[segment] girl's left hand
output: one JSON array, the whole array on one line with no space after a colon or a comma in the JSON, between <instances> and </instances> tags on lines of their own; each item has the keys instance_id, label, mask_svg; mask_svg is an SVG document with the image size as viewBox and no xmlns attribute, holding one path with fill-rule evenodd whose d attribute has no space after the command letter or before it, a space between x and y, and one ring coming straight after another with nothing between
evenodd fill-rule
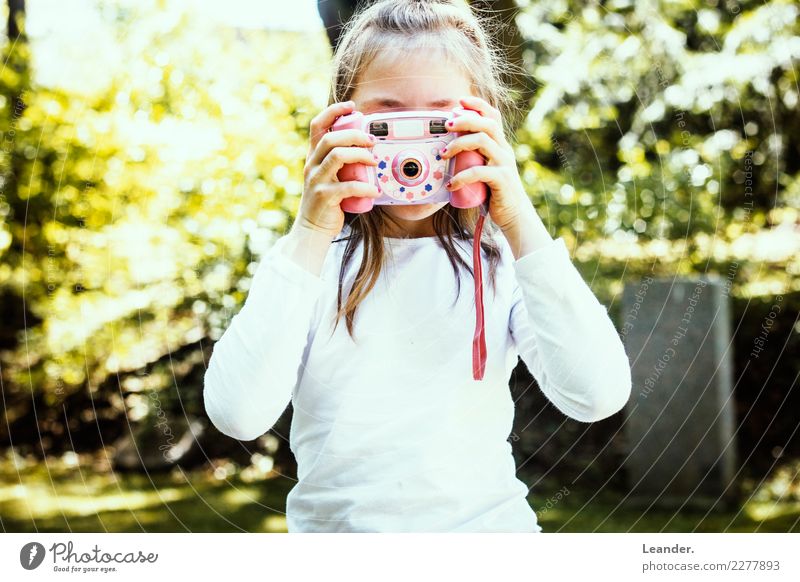
<instances>
[{"instance_id":1,"label":"girl's left hand","mask_svg":"<svg viewBox=\"0 0 800 582\"><path fill-rule=\"evenodd\" d=\"M486 165L466 169L455 175L447 185L447 189L451 191L460 189L467 184L475 182L484 182L492 189L489 198L489 214L496 225L503 231L514 227L526 212L530 211L532 205L525 191L520 178L513 149L506 139L502 126L502 118L499 111L480 97L469 96L459 99L460 104L466 109L477 111L480 115L460 116L453 119L448 126L449 130L465 134L454 139L440 154L443 159L448 159L462 151L476 150L486 158Z\"/></svg>"}]
</instances>

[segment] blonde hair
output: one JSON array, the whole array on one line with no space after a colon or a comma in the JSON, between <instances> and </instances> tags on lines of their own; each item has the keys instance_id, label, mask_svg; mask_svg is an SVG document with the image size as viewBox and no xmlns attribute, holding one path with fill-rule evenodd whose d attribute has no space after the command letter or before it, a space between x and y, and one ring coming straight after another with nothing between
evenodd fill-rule
<instances>
[{"instance_id":1,"label":"blonde hair","mask_svg":"<svg viewBox=\"0 0 800 582\"><path fill-rule=\"evenodd\" d=\"M464 0L383 0L370 4L363 4L344 26L334 56L328 104L348 101L357 85L358 77L381 51L394 48L401 49L400 55L416 49L441 49L471 78L475 94L484 99L503 114L504 128L508 134L513 126L511 120L519 113L514 104L511 86L504 78L510 74L511 66L502 49L489 33L500 29L499 21L476 13Z\"/></svg>"},{"instance_id":2,"label":"blonde hair","mask_svg":"<svg viewBox=\"0 0 800 582\"><path fill-rule=\"evenodd\" d=\"M473 92L502 113L505 133L509 134L515 112L510 85L505 82L502 73L510 68L500 49L488 33L498 25L488 18L478 15L466 2L457 0L381 0L372 4L361 5L343 28L333 59L329 104L350 100L361 74L378 54L387 49L399 49L398 56L416 49L439 49L471 79ZM357 307L375 285L384 263L383 237L391 217L376 205L370 212L359 214L345 213L345 221L351 228L351 235L333 242L347 241L340 270L336 322L344 315L349 335L353 336L353 323ZM433 215L433 227L446 252L454 271L460 293L460 265L473 275L471 266L466 263L456 248L454 239L471 240L474 235L479 212L479 208L461 209L446 205ZM363 254L361 264L347 298L343 304L343 278L348 264L363 239ZM487 254L489 261L489 279L494 291L496 267L501 254L490 231L482 236L481 247Z\"/></svg>"}]
</instances>

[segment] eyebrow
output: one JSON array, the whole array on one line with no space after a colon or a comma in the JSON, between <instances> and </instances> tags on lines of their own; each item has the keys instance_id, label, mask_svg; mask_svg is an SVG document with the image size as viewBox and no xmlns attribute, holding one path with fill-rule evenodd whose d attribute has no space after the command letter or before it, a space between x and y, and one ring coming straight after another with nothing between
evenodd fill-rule
<instances>
[{"instance_id":1,"label":"eyebrow","mask_svg":"<svg viewBox=\"0 0 800 582\"><path fill-rule=\"evenodd\" d=\"M392 98L375 98L365 101L364 106L366 107L375 105L383 107L402 107L404 106L402 102ZM451 99L439 99L428 103L428 106L436 108L445 107L455 102Z\"/></svg>"}]
</instances>

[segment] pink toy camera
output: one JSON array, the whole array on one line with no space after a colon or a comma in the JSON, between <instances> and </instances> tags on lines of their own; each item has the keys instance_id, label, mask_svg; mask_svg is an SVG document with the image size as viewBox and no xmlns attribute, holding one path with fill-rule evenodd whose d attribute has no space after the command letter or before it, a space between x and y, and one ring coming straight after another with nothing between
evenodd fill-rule
<instances>
[{"instance_id":1,"label":"pink toy camera","mask_svg":"<svg viewBox=\"0 0 800 582\"><path fill-rule=\"evenodd\" d=\"M340 181L358 181L376 184L382 195L377 198L353 197L343 199L341 209L351 213L362 213L370 211L374 204L383 205L391 204L404 205L448 202L456 208L471 208L484 204L487 194L486 184L481 182L472 183L450 193L444 186L454 175L467 168L486 163L484 157L476 151L464 151L445 161L439 155L443 148L461 134L447 130L446 121L462 115L480 115L476 112L456 105L451 111L433 110L418 110L398 112L378 112L366 115L356 111L338 118L330 130L359 129L378 138L372 150L378 161L378 167L361 164L347 164L340 169L337 175Z\"/></svg>"}]
</instances>

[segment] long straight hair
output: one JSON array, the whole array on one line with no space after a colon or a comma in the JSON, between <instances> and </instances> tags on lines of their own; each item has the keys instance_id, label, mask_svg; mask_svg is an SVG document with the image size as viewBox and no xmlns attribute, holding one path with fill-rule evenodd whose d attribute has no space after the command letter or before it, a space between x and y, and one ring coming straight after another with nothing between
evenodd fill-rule
<instances>
[{"instance_id":1,"label":"long straight hair","mask_svg":"<svg viewBox=\"0 0 800 582\"><path fill-rule=\"evenodd\" d=\"M418 48L441 50L471 78L473 91L502 112L506 131L510 126L509 117L514 114L510 86L503 78L502 72L507 66L506 60L487 32L497 26L488 19L478 15L462 0L381 0L371 4L363 4L343 29L333 60L333 71L328 104L348 101L355 90L359 75L381 51L395 49L400 56ZM345 223L349 227L350 235L333 242L346 242L340 269L334 331L341 317L345 318L348 333L353 337L354 318L358 305L375 286L385 262L384 237L393 218L378 205L369 212L357 214L345 212ZM480 208L459 209L447 204L433 215L433 228L447 255L457 281L458 293L461 289L461 267L474 276L472 266L465 261L456 247L456 240L473 241ZM499 247L493 239L494 227L486 220L480 244L489 262L489 279L494 293L496 289L495 273L500 257ZM343 297L344 275L358 247L363 243L361 263L347 297Z\"/></svg>"}]
</instances>

